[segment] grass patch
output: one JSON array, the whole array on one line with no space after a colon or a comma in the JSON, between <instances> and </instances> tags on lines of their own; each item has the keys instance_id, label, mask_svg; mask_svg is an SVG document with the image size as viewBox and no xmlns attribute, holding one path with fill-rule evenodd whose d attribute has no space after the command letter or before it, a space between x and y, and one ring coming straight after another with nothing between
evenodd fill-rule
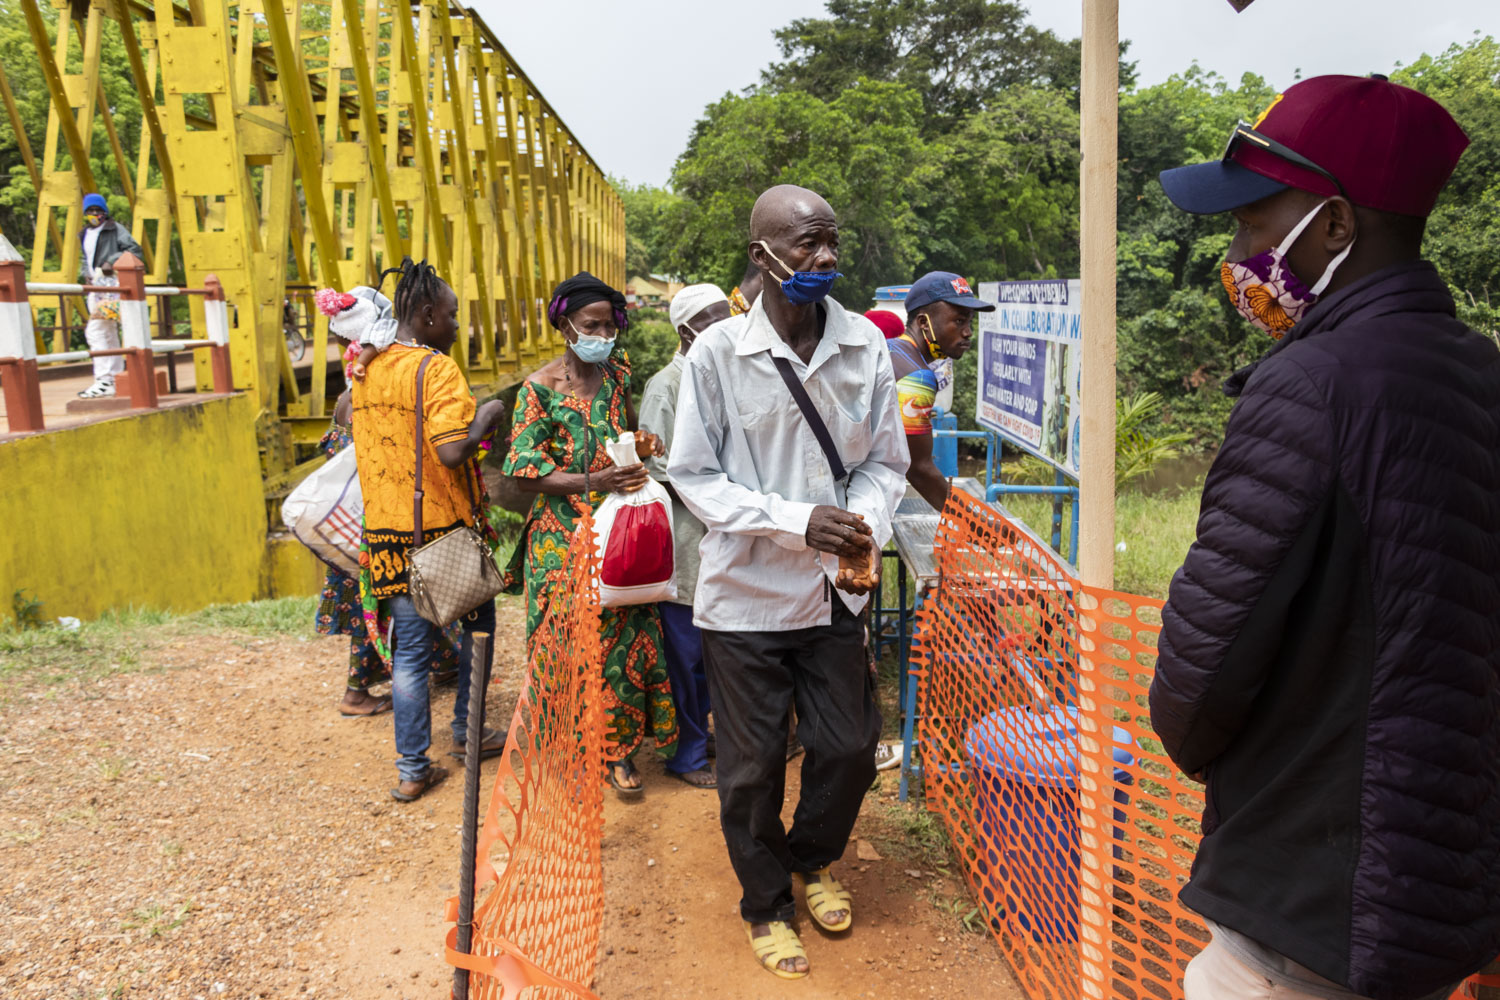
<instances>
[{"instance_id":1,"label":"grass patch","mask_svg":"<svg viewBox=\"0 0 1500 1000\"><path fill-rule=\"evenodd\" d=\"M913 863L947 877L951 875L953 857L948 836L937 817L918 803L903 804L895 801L881 801L882 828L888 835L877 838L877 847L888 857L908 863Z\"/></svg>"},{"instance_id":2,"label":"grass patch","mask_svg":"<svg viewBox=\"0 0 1500 1000\"><path fill-rule=\"evenodd\" d=\"M121 930L127 932L139 929L143 937L162 937L168 932L181 926L195 908L191 900L172 907L154 903L135 910L130 920L122 921L120 925Z\"/></svg>"},{"instance_id":3,"label":"grass patch","mask_svg":"<svg viewBox=\"0 0 1500 1000\"><path fill-rule=\"evenodd\" d=\"M311 633L318 600L316 596L297 596L238 604L213 606L185 616L182 620L185 625L214 631L233 630L252 632L261 637L272 635L301 635Z\"/></svg>"},{"instance_id":4,"label":"grass patch","mask_svg":"<svg viewBox=\"0 0 1500 1000\"><path fill-rule=\"evenodd\" d=\"M1115 586L1117 590L1164 600L1173 574L1181 564L1195 536L1202 483L1177 491L1148 494L1132 490L1121 492L1116 499L1116 527ZM1051 541L1052 505L1045 497L1011 496L1003 499L1004 506L1046 542ZM1071 543L1070 519L1065 507L1061 551L1066 556ZM1126 546L1123 552L1118 549L1120 542Z\"/></svg>"},{"instance_id":5,"label":"grass patch","mask_svg":"<svg viewBox=\"0 0 1500 1000\"><path fill-rule=\"evenodd\" d=\"M118 782L123 776L129 762L124 757L108 757L95 762L95 766L102 780L109 783Z\"/></svg>"}]
</instances>

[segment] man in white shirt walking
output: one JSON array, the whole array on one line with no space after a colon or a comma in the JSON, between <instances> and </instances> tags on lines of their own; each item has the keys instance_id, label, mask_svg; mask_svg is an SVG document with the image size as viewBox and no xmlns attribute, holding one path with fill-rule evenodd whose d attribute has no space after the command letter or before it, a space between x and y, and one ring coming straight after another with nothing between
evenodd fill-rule
<instances>
[{"instance_id":1,"label":"man in white shirt walking","mask_svg":"<svg viewBox=\"0 0 1500 1000\"><path fill-rule=\"evenodd\" d=\"M677 707L678 749L665 768L692 786L710 790L715 787L715 774L709 762L708 715L711 705L705 673L701 637L693 621L693 606L699 571L699 549L706 530L673 493L673 515L677 600L659 604L669 677ZM658 431L668 456L671 452L677 404L687 354L699 333L730 316L730 300L717 285L696 283L680 290L670 302L669 319L679 336L680 348L668 364L649 379L640 403L640 424ZM654 456L644 459L650 475L673 491L667 476L667 458Z\"/></svg>"},{"instance_id":2,"label":"man in white shirt walking","mask_svg":"<svg viewBox=\"0 0 1500 1000\"><path fill-rule=\"evenodd\" d=\"M763 192L751 214L749 256L764 277L764 290L748 312L703 331L686 359L668 471L680 497L706 527L695 607L715 715L721 823L731 861L742 886L741 912L753 950L765 968L782 978L799 978L808 972L806 953L790 923L795 911L791 875L800 875L812 918L828 931L840 932L852 925L852 900L828 869L842 854L875 770L873 752L882 726L866 661L861 611L879 583L879 552L888 539L909 460L884 336L869 321L825 297L837 273L838 229L832 208L814 192L787 185ZM782 825L788 709L795 699L804 747L801 794L790 833Z\"/></svg>"}]
</instances>

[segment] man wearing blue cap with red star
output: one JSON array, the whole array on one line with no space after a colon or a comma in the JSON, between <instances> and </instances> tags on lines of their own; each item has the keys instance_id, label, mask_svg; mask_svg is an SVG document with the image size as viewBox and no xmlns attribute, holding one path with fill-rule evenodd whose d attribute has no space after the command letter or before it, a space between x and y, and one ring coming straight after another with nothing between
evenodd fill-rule
<instances>
[{"instance_id":1,"label":"man wearing blue cap with red star","mask_svg":"<svg viewBox=\"0 0 1500 1000\"><path fill-rule=\"evenodd\" d=\"M904 332L886 342L891 353L902 420L911 460L906 480L939 512L945 506L949 489L948 481L939 471L933 458L931 414L940 392L951 387L954 362L966 353L973 339L973 316L980 311L993 311L996 306L976 297L966 279L952 272L934 271L921 276L909 289L905 299L907 318Z\"/></svg>"},{"instance_id":2,"label":"man wearing blue cap with red star","mask_svg":"<svg viewBox=\"0 0 1500 1000\"><path fill-rule=\"evenodd\" d=\"M1181 899L1209 922L1214 940L1185 970L1187 1000L1249 997L1439 999L1500 953L1500 350L1458 321L1447 284L1420 252L1427 217L1469 140L1439 103L1380 77L1324 76L1292 86L1255 122L1236 126L1222 160L1164 171L1160 182L1175 205L1191 213L1231 213L1239 224L1221 271L1225 291L1241 315L1275 339L1263 359L1228 379L1224 390L1238 399L1204 489L1197 539L1170 587L1150 698L1153 727L1177 766L1206 782L1203 837Z\"/></svg>"}]
</instances>

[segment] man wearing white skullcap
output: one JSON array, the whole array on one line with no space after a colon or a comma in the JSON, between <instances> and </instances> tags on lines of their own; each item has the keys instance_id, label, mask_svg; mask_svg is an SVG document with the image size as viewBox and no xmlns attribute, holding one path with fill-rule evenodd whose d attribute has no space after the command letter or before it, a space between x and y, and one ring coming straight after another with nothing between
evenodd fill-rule
<instances>
[{"instance_id":1,"label":"man wearing white skullcap","mask_svg":"<svg viewBox=\"0 0 1500 1000\"><path fill-rule=\"evenodd\" d=\"M640 405L640 426L659 432L666 450L662 455L644 460L652 477L665 485L673 497L673 519L678 596L675 602L658 604L665 641L667 664L677 708L679 739L676 755L666 765L667 770L696 788L715 789L717 776L709 765L707 719L710 706L699 631L693 624L693 602L699 567L699 546L706 529L679 500L669 482L666 471L672 440L678 394L688 352L698 334L731 315L729 298L713 284L693 284L680 290L670 303L669 318L679 337L680 348L669 363L649 380Z\"/></svg>"}]
</instances>

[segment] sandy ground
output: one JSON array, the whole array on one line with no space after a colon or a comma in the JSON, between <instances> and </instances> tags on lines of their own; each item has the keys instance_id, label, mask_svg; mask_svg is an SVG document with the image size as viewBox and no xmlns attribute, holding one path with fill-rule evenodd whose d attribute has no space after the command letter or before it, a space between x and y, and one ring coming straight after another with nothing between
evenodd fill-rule
<instances>
[{"instance_id":1,"label":"sandy ground","mask_svg":"<svg viewBox=\"0 0 1500 1000\"><path fill-rule=\"evenodd\" d=\"M450 972L441 957L443 903L457 883L461 771L426 799L404 807L389 798L394 778L391 716L345 720L337 714L347 640L226 633L184 637L145 629L140 638L137 671L84 681L48 682L11 674L0 705L0 995L13 999L331 997L370 1000L447 997ZM918 812L896 805L893 775L869 796L854 842L839 870L855 897L856 928L837 939L800 920L814 974L800 982L784 983L755 966L737 916L738 891L717 828L717 797L667 777L655 755L642 754L648 792L637 804L606 796L604 931L597 989L602 998L1020 997L990 936L964 928L965 898ZM493 725L508 725L522 670L521 610L513 602L502 609L495 682L488 698ZM452 688L434 693L438 751L446 752ZM484 768L486 797L496 765Z\"/></svg>"}]
</instances>

